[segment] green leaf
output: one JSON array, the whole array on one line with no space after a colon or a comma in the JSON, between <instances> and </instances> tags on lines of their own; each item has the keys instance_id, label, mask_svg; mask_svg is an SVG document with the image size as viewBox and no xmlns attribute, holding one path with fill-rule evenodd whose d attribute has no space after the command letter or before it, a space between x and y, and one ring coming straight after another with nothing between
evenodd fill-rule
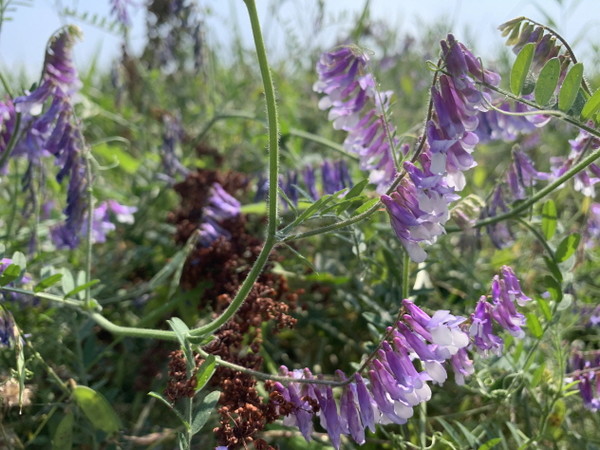
<instances>
[{"instance_id":1,"label":"green leaf","mask_svg":"<svg viewBox=\"0 0 600 450\"><path fill-rule=\"evenodd\" d=\"M543 360L540 365L533 373L530 383L531 387L535 387L539 385L539 384L542 380L542 377L545 371L545 363Z\"/></svg>"},{"instance_id":2,"label":"green leaf","mask_svg":"<svg viewBox=\"0 0 600 450\"><path fill-rule=\"evenodd\" d=\"M477 437L459 421L454 421L455 425L461 430L463 434L466 438L469 443L469 447L474 448L476 445L478 441Z\"/></svg>"},{"instance_id":3,"label":"green leaf","mask_svg":"<svg viewBox=\"0 0 600 450\"><path fill-rule=\"evenodd\" d=\"M502 441L502 438L496 437L498 438L493 438L487 441L478 448L478 450L489 450L493 448Z\"/></svg>"},{"instance_id":4,"label":"green leaf","mask_svg":"<svg viewBox=\"0 0 600 450\"><path fill-rule=\"evenodd\" d=\"M75 289L75 283L74 278L72 274L69 270L65 268L61 268L59 272L63 275L61 281L62 289L65 294L69 293Z\"/></svg>"},{"instance_id":5,"label":"green leaf","mask_svg":"<svg viewBox=\"0 0 600 450\"><path fill-rule=\"evenodd\" d=\"M75 402L95 428L110 434L117 432L121 426L119 418L110 404L103 395L86 386L76 386L73 390L73 395Z\"/></svg>"},{"instance_id":6,"label":"green leaf","mask_svg":"<svg viewBox=\"0 0 600 450\"><path fill-rule=\"evenodd\" d=\"M191 430L191 434L193 435L199 432L204 426L208 420L211 414L215 409L217 403L220 397L220 391L213 391L205 396L195 413L194 417L192 421Z\"/></svg>"},{"instance_id":7,"label":"green leaf","mask_svg":"<svg viewBox=\"0 0 600 450\"><path fill-rule=\"evenodd\" d=\"M109 162L109 163L118 162L119 167L129 174L134 174L137 170L140 164L140 160L133 157L123 150L118 146L103 143L94 147L93 149L93 153L101 156Z\"/></svg>"},{"instance_id":8,"label":"green leaf","mask_svg":"<svg viewBox=\"0 0 600 450\"><path fill-rule=\"evenodd\" d=\"M570 294L564 294L563 297L562 301L558 304L557 309L558 311L562 311L566 310L572 305L573 301L573 296Z\"/></svg>"},{"instance_id":9,"label":"green leaf","mask_svg":"<svg viewBox=\"0 0 600 450\"><path fill-rule=\"evenodd\" d=\"M72 448L73 434L74 417L72 413L68 412L62 419L58 425L54 433L52 440L52 450L69 450Z\"/></svg>"},{"instance_id":10,"label":"green leaf","mask_svg":"<svg viewBox=\"0 0 600 450\"><path fill-rule=\"evenodd\" d=\"M545 202L542 208L542 231L545 239L550 240L554 235L556 230L557 222L557 213L556 206L553 200L550 199Z\"/></svg>"},{"instance_id":11,"label":"green leaf","mask_svg":"<svg viewBox=\"0 0 600 450\"><path fill-rule=\"evenodd\" d=\"M195 389L196 393L197 392L204 388L214 373L216 369L216 359L214 355L209 355L205 360L198 368L196 375L196 379L197 381Z\"/></svg>"},{"instance_id":12,"label":"green leaf","mask_svg":"<svg viewBox=\"0 0 600 450\"><path fill-rule=\"evenodd\" d=\"M357 196L361 194L365 187L369 184L369 180L367 179L363 179L365 180L362 180L351 188L348 192L344 198L346 199L350 199Z\"/></svg>"},{"instance_id":13,"label":"green leaf","mask_svg":"<svg viewBox=\"0 0 600 450\"><path fill-rule=\"evenodd\" d=\"M534 93L536 102L540 105L546 105L552 97L556 89L560 74L560 63L557 57L549 59L540 72L535 88Z\"/></svg>"},{"instance_id":14,"label":"green leaf","mask_svg":"<svg viewBox=\"0 0 600 450\"><path fill-rule=\"evenodd\" d=\"M595 113L600 109L600 88L594 92L594 93L587 101L584 106L581 113L583 119L586 120L588 119Z\"/></svg>"},{"instance_id":15,"label":"green leaf","mask_svg":"<svg viewBox=\"0 0 600 450\"><path fill-rule=\"evenodd\" d=\"M518 95L521 93L531 65L535 48L535 43L528 43L520 51L511 70L510 79L510 88L513 94Z\"/></svg>"},{"instance_id":16,"label":"green leaf","mask_svg":"<svg viewBox=\"0 0 600 450\"><path fill-rule=\"evenodd\" d=\"M99 283L101 281L98 279L94 279L80 286L76 287L70 291L66 293L64 297L66 298L68 297L72 297L79 293L84 291L89 287L91 287Z\"/></svg>"},{"instance_id":17,"label":"green leaf","mask_svg":"<svg viewBox=\"0 0 600 450\"><path fill-rule=\"evenodd\" d=\"M583 77L583 63L577 63L570 69L565 78L558 95L558 108L563 111L568 111L572 106L577 96Z\"/></svg>"},{"instance_id":18,"label":"green leaf","mask_svg":"<svg viewBox=\"0 0 600 450\"><path fill-rule=\"evenodd\" d=\"M550 294L552 298L555 302L561 302L563 295L561 283L551 276L545 276L543 279L543 285Z\"/></svg>"},{"instance_id":19,"label":"green leaf","mask_svg":"<svg viewBox=\"0 0 600 450\"><path fill-rule=\"evenodd\" d=\"M191 346L189 340L189 328L180 318L174 317L167 322L175 333L184 353L186 360L187 371L188 377L192 374L195 368L195 360Z\"/></svg>"},{"instance_id":20,"label":"green leaf","mask_svg":"<svg viewBox=\"0 0 600 450\"><path fill-rule=\"evenodd\" d=\"M535 297L536 301L542 313L542 314L547 321L551 320L552 316L552 314L550 308L548 304L544 299L540 297Z\"/></svg>"},{"instance_id":21,"label":"green leaf","mask_svg":"<svg viewBox=\"0 0 600 450\"><path fill-rule=\"evenodd\" d=\"M555 279L562 283L563 278L560 269L557 264L554 260L544 255L543 258L546 265L551 273Z\"/></svg>"},{"instance_id":22,"label":"green leaf","mask_svg":"<svg viewBox=\"0 0 600 450\"><path fill-rule=\"evenodd\" d=\"M57 273L52 275L41 280L41 281L37 283L33 290L33 291L37 293L45 290L52 286L61 280L63 275L59 273Z\"/></svg>"},{"instance_id":23,"label":"green leaf","mask_svg":"<svg viewBox=\"0 0 600 450\"><path fill-rule=\"evenodd\" d=\"M155 392L149 392L148 395L152 397L157 399L172 411L179 419L185 427L187 429L190 425L179 411L176 409L174 407L171 403L160 394Z\"/></svg>"},{"instance_id":24,"label":"green leaf","mask_svg":"<svg viewBox=\"0 0 600 450\"><path fill-rule=\"evenodd\" d=\"M570 258L575 252L577 248L580 241L581 236L577 233L573 233L564 238L559 245L555 253L555 260L559 263L563 262Z\"/></svg>"},{"instance_id":25,"label":"green leaf","mask_svg":"<svg viewBox=\"0 0 600 450\"><path fill-rule=\"evenodd\" d=\"M18 251L14 252L11 258L12 262L12 263L17 265L23 270L25 270L27 265L26 257L25 256L22 252Z\"/></svg>"},{"instance_id":26,"label":"green leaf","mask_svg":"<svg viewBox=\"0 0 600 450\"><path fill-rule=\"evenodd\" d=\"M374 198L369 200L359 207L355 212L356 215L362 214L362 213L367 211L368 210L380 201L379 198Z\"/></svg>"},{"instance_id":27,"label":"green leaf","mask_svg":"<svg viewBox=\"0 0 600 450\"><path fill-rule=\"evenodd\" d=\"M15 264L9 264L4 270L0 276L0 286L5 286L15 280L21 277L22 270L20 266Z\"/></svg>"},{"instance_id":28,"label":"green leaf","mask_svg":"<svg viewBox=\"0 0 600 450\"><path fill-rule=\"evenodd\" d=\"M538 318L536 314L531 312L532 313L526 313L527 321L527 326L529 330L535 338L539 338L543 335L543 331L540 323Z\"/></svg>"}]
</instances>

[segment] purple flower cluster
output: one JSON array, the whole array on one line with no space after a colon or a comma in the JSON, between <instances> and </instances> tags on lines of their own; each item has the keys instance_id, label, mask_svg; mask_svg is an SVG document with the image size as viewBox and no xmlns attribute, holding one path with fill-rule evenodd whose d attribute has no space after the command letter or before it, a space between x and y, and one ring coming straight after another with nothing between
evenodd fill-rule
<instances>
[{"instance_id":1,"label":"purple flower cluster","mask_svg":"<svg viewBox=\"0 0 600 450\"><path fill-rule=\"evenodd\" d=\"M510 267L504 266L492 281L492 303L487 302L485 295L478 303L469 325L464 318L452 315L448 310L438 310L431 316L409 300L403 300L404 314L395 327L387 330L388 339L383 341L373 358L365 367L366 377L356 372L350 380L342 371L335 372L344 389L336 403L331 384L312 374L309 369L291 370L284 366L279 370L282 375L298 381L290 381L285 385L280 382L273 383L273 387L288 404L283 424L297 427L308 442L313 431L313 417L318 416L321 425L328 433L332 444L336 449L340 448L341 435L349 436L361 446L365 441L365 429L375 430L375 425L391 423L404 424L413 414L414 406L429 400L432 394L429 382L441 385L447 380L447 367L453 369L456 384L464 384L465 378L474 373L474 367L467 351L474 347L486 355L490 352L499 353L504 341L494 333L493 326L494 322L517 338L523 336L524 316L517 312L515 305L523 306L531 299L522 292L519 281Z\"/></svg>"},{"instance_id":2,"label":"purple flower cluster","mask_svg":"<svg viewBox=\"0 0 600 450\"><path fill-rule=\"evenodd\" d=\"M107 233L116 229L115 225L111 220L111 216L114 216L114 218L117 222L130 224L134 223L134 218L133 214L137 211L137 207L130 207L122 205L114 200L110 200L105 202L100 203L100 205L94 209L92 220L92 243L104 243L106 240L106 235ZM86 234L86 230L82 230L82 234Z\"/></svg>"},{"instance_id":3,"label":"purple flower cluster","mask_svg":"<svg viewBox=\"0 0 600 450\"><path fill-rule=\"evenodd\" d=\"M14 340L17 334L16 326L12 314L7 310L1 307L0 312L0 346L9 347Z\"/></svg>"},{"instance_id":4,"label":"purple flower cluster","mask_svg":"<svg viewBox=\"0 0 600 450\"><path fill-rule=\"evenodd\" d=\"M199 242L202 246L207 247L211 245L218 237L223 236L229 240L231 234L221 226L224 220L236 217L241 213L241 203L228 193L219 183L215 182L210 188L208 200L202 211L202 218L198 228L200 232Z\"/></svg>"},{"instance_id":5,"label":"purple flower cluster","mask_svg":"<svg viewBox=\"0 0 600 450\"><path fill-rule=\"evenodd\" d=\"M449 34L446 41L441 41L443 59L449 75L444 74L439 77L439 87L432 87L432 98L435 115L427 124L427 138L432 156L432 172L437 173L447 172L447 181L449 186L462 190L465 185L464 171L474 167L476 163L471 154L479 139L475 131L479 124L480 113L489 109L492 96L481 87L477 86L476 82L483 82L495 86L499 84L500 76L493 72L483 69L480 63L475 57L463 44L456 41L453 35Z\"/></svg>"},{"instance_id":6,"label":"purple flower cluster","mask_svg":"<svg viewBox=\"0 0 600 450\"><path fill-rule=\"evenodd\" d=\"M521 103L516 103L512 104L501 98L493 102L494 107L509 114L504 114L494 109L480 113L478 117L480 122L474 132L478 137L480 143L499 140L510 142L516 140L519 135L532 133L538 128L543 126L549 122L551 116L539 115L513 115L513 113L521 114L531 112L533 108Z\"/></svg>"},{"instance_id":7,"label":"purple flower cluster","mask_svg":"<svg viewBox=\"0 0 600 450\"><path fill-rule=\"evenodd\" d=\"M463 189L465 185L464 171L476 165L472 152L479 139L476 133L482 112L487 111L491 95L475 83L483 82L496 86L501 78L496 73L483 69L472 53L449 34L447 39L441 42L442 53L447 73L440 75L438 85L432 87L433 116L426 126L426 145L419 159L420 169L412 163L403 163L408 176L390 196L384 195L380 198L388 210L394 231L414 262L423 262L427 256L420 244L432 244L445 231L444 226L449 217L449 204L460 197L454 193Z\"/></svg>"},{"instance_id":8,"label":"purple flower cluster","mask_svg":"<svg viewBox=\"0 0 600 450\"><path fill-rule=\"evenodd\" d=\"M347 150L359 156L361 168L370 172L369 181L377 186L377 191L381 193L385 192L396 176L396 166L393 152L399 141L395 137L395 128L388 122L392 92L381 92L377 89L375 80L371 74L366 72L369 57L358 48L342 47L334 51L322 54L316 68L319 78L313 88L316 92L324 94L319 103L319 109L329 110L329 120L333 121L334 128L349 132L343 144Z\"/></svg>"},{"instance_id":9,"label":"purple flower cluster","mask_svg":"<svg viewBox=\"0 0 600 450\"><path fill-rule=\"evenodd\" d=\"M584 240L586 248L590 248L595 247L600 239L600 203L593 202L590 206L588 219L587 224L584 229Z\"/></svg>"},{"instance_id":10,"label":"purple flower cluster","mask_svg":"<svg viewBox=\"0 0 600 450\"><path fill-rule=\"evenodd\" d=\"M569 141L571 148L571 152L567 158L559 157L550 157L552 168L553 177L557 178L561 176L583 157L587 151L595 150L600 148L600 139L594 137L584 130L580 130L578 136L574 139ZM595 184L600 182L600 166L594 163L592 163L584 170L575 175L574 180L574 189L589 197L595 197Z\"/></svg>"},{"instance_id":11,"label":"purple flower cluster","mask_svg":"<svg viewBox=\"0 0 600 450\"><path fill-rule=\"evenodd\" d=\"M303 184L300 183L300 177L298 172L293 170L289 170L284 174L280 175L279 182L279 187L293 204L297 204L301 193L304 192L313 202L322 196L320 195L333 194L353 186L353 182L349 172L348 166L344 160L338 160L334 161L326 160L317 168L310 166L305 166L301 174ZM266 198L268 191L268 180L262 175L257 184L257 189L254 201L260 201ZM317 183L318 170L321 175L321 189L318 188Z\"/></svg>"},{"instance_id":12,"label":"purple flower cluster","mask_svg":"<svg viewBox=\"0 0 600 450\"><path fill-rule=\"evenodd\" d=\"M491 353L500 354L504 340L495 334L493 324L495 323L515 337L522 338L524 334L522 328L525 324L525 316L517 311L515 303L522 307L531 300L522 292L519 281L511 268L503 265L500 276L496 275L492 281L492 303L488 302L486 296L482 296L477 305L475 311L471 316L471 325L469 329L469 334L475 347L485 354Z\"/></svg>"},{"instance_id":13,"label":"purple flower cluster","mask_svg":"<svg viewBox=\"0 0 600 450\"><path fill-rule=\"evenodd\" d=\"M14 106L8 101L1 105L3 126L1 144L4 152L9 132L13 134L16 113L21 113L21 136L13 151L13 155L25 157L29 160L30 168L39 166L42 157L53 156L58 167L57 180L60 184L66 176L69 180L67 191L66 222L53 230L53 235L60 236L64 247L74 248L78 245L80 238L79 233L88 208L86 197L87 183L85 172L84 145L82 133L73 112L72 98L79 88L80 84L72 59L72 48L80 33L78 27L70 26L62 29L51 39L46 52L42 76L39 86L29 93L14 100ZM49 105L44 112L44 106Z\"/></svg>"},{"instance_id":14,"label":"purple flower cluster","mask_svg":"<svg viewBox=\"0 0 600 450\"><path fill-rule=\"evenodd\" d=\"M431 172L431 164L428 153L423 153L420 159L423 169L420 169L410 162L405 162L404 167L410 178L403 179L397 189L390 196L383 194L381 198L389 213L392 226L398 238L414 262L423 262L428 254L420 247L420 243L433 244L438 236L444 233L444 225L449 217L448 204L460 198L454 193L454 189L448 186L443 175Z\"/></svg>"},{"instance_id":15,"label":"purple flower cluster","mask_svg":"<svg viewBox=\"0 0 600 450\"><path fill-rule=\"evenodd\" d=\"M600 351L596 350L589 352L582 352L576 351L571 356L568 369L572 374L571 381L579 381L578 386L585 408L593 412L600 411Z\"/></svg>"},{"instance_id":16,"label":"purple flower cluster","mask_svg":"<svg viewBox=\"0 0 600 450\"><path fill-rule=\"evenodd\" d=\"M120 24L125 27L130 27L132 23L128 8L135 6L134 2L130 0L109 0L110 5L111 9L111 13Z\"/></svg>"},{"instance_id":17,"label":"purple flower cluster","mask_svg":"<svg viewBox=\"0 0 600 450\"><path fill-rule=\"evenodd\" d=\"M176 175L187 176L189 171L180 161L177 155L177 148L181 141L184 135L184 131L179 117L168 114L164 114L162 118L163 124L163 131L162 138L163 142L161 154L162 163L165 173L164 178L169 182L173 182Z\"/></svg>"},{"instance_id":18,"label":"purple flower cluster","mask_svg":"<svg viewBox=\"0 0 600 450\"><path fill-rule=\"evenodd\" d=\"M284 424L298 427L307 440L311 439L313 414L318 416L322 427L326 429L335 448L340 448L340 435L349 435L359 444L365 443L365 428L375 431L375 424L397 423L404 424L413 414L413 407L431 398L431 389L427 382L442 383L448 378L443 363L453 359L451 366L460 370L458 378L469 372L461 352L469 343L468 335L458 327L466 319L454 316L447 311L438 311L431 317L409 300L404 300L403 304L407 312L394 330L390 330L390 342L384 341L373 360L368 364L368 377L357 374L349 381L341 371L337 372L339 379L345 383L338 407L331 387L325 384L292 382L285 386L280 383L274 383L274 389L280 392L285 400L293 405L293 411L284 419ZM285 367L281 367L282 375L301 380L317 380L308 369L290 371Z\"/></svg>"}]
</instances>

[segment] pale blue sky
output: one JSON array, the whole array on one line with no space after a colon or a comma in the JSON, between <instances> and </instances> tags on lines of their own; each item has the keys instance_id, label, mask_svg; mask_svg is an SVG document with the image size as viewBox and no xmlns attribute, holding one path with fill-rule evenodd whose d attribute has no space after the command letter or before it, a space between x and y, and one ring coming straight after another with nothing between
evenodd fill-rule
<instances>
[{"instance_id":1,"label":"pale blue sky","mask_svg":"<svg viewBox=\"0 0 600 450\"><path fill-rule=\"evenodd\" d=\"M600 1L596 0L411 0L371 0L372 17L385 19L403 32L418 35L418 25L446 19L459 39L466 39L466 27L471 27L471 36L476 36L478 49L481 54L492 52L504 43L496 29L498 25L512 18L523 15L546 23L541 5L549 16L555 18L560 31L569 40L575 43L575 51L584 58L589 53L589 42L600 44ZM32 0L32 7L18 7L12 21L4 23L0 39L0 69L7 71L26 66L29 73L35 76L39 73L47 38L63 24L57 12L57 5L106 16L109 10L108 0ZM278 17L274 17L268 7L273 1L257 0L259 12L265 28L267 50L276 55L285 37L284 26L302 30L309 12L315 10L316 0L279 0ZM244 41L248 46L252 45L250 29L242 0L198 0L198 6L210 9L207 40L221 43L226 48L236 22ZM120 52L120 37L74 19L66 19L83 28L84 40L75 47L76 64L83 70L94 55L99 55L100 65L108 67L112 58ZM351 18L362 9L365 0L325 0L326 16L335 19L336 25L330 25L323 38L335 36L340 28L352 26ZM145 29L143 8L132 11L134 26L130 32L132 48L139 48L144 40ZM138 5L146 0L132 0ZM345 17L343 11L349 12Z\"/></svg>"}]
</instances>

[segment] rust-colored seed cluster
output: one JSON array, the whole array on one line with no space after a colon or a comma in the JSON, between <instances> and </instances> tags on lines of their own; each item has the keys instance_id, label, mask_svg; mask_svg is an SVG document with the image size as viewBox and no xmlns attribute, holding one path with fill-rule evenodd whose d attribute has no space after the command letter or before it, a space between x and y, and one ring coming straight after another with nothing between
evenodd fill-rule
<instances>
[{"instance_id":1,"label":"rust-colored seed cluster","mask_svg":"<svg viewBox=\"0 0 600 450\"><path fill-rule=\"evenodd\" d=\"M261 327L264 322L274 323L274 334L284 328L293 328L297 320L288 314L295 309L300 291L290 292L286 277L271 273L268 264L263 273L259 276L246 300L235 316L214 335L215 339L205 347L206 351L236 364L256 370L262 369L263 359L259 353L263 340ZM184 289L192 289L200 282L209 281L211 287L204 290L199 301L199 307L202 311L211 310L216 317L228 306L261 250L262 241L248 232L249 223L244 215L225 221L222 225L231 235L231 239L219 238L209 247L195 249L186 262L180 283ZM222 391L219 403L220 425L214 430L220 445L226 445L229 449L244 448L251 442L257 450L273 449L264 440L256 438L256 434L263 430L265 426L288 412L291 406L276 392L270 392L270 400L260 396L256 388L257 381L247 374L220 366L210 381ZM195 230L202 217L202 208L206 203L210 186L215 182L219 182L227 192L239 198L248 183L243 175L230 172L226 176L215 171L199 170L190 174L185 181L176 185L175 189L181 197L181 208L170 215L170 220L177 225L176 241L183 244ZM173 394L186 393L184 384L173 390ZM180 372L174 371L174 376Z\"/></svg>"},{"instance_id":2,"label":"rust-colored seed cluster","mask_svg":"<svg viewBox=\"0 0 600 450\"><path fill-rule=\"evenodd\" d=\"M194 371L188 379L188 377L185 356L181 350L171 351L169 355L168 374L168 383L164 393L164 394L173 404L177 399L186 397L191 398L195 395L195 391L197 380ZM197 354L195 363L197 367L203 362Z\"/></svg>"}]
</instances>

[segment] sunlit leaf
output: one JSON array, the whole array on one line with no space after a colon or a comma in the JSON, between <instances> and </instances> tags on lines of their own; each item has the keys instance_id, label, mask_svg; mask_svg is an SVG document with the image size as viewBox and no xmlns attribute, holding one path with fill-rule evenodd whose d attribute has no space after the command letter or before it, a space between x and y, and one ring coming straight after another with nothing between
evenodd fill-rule
<instances>
[{"instance_id":1,"label":"sunlit leaf","mask_svg":"<svg viewBox=\"0 0 600 450\"><path fill-rule=\"evenodd\" d=\"M37 293L45 290L59 282L62 278L63 275L61 273L57 273L47 277L38 282L34 288L33 291Z\"/></svg>"},{"instance_id":2,"label":"sunlit leaf","mask_svg":"<svg viewBox=\"0 0 600 450\"><path fill-rule=\"evenodd\" d=\"M110 404L103 395L87 386L76 386L73 390L73 398L78 406L95 428L110 434L117 432L121 426L120 421L118 416Z\"/></svg>"},{"instance_id":3,"label":"sunlit leaf","mask_svg":"<svg viewBox=\"0 0 600 450\"><path fill-rule=\"evenodd\" d=\"M527 322L527 326L532 335L536 338L540 338L543 334L543 331L541 325L537 316L535 313L526 313Z\"/></svg>"},{"instance_id":4,"label":"sunlit leaf","mask_svg":"<svg viewBox=\"0 0 600 450\"><path fill-rule=\"evenodd\" d=\"M565 261L571 257L575 252L579 244L581 237L578 233L573 233L564 238L558 246L555 255L556 261L560 263Z\"/></svg>"},{"instance_id":5,"label":"sunlit leaf","mask_svg":"<svg viewBox=\"0 0 600 450\"><path fill-rule=\"evenodd\" d=\"M195 413L191 426L191 431L192 435L198 433L204 426L207 422L211 414L215 409L217 403L220 397L220 391L213 391L205 396Z\"/></svg>"},{"instance_id":6,"label":"sunlit leaf","mask_svg":"<svg viewBox=\"0 0 600 450\"><path fill-rule=\"evenodd\" d=\"M52 440L52 450L69 450L72 448L73 440L73 433L74 417L72 413L68 412L61 420L55 430Z\"/></svg>"},{"instance_id":7,"label":"sunlit leaf","mask_svg":"<svg viewBox=\"0 0 600 450\"><path fill-rule=\"evenodd\" d=\"M553 200L550 199L545 202L542 208L542 231L545 239L550 240L554 235L556 230L557 222L557 213L556 206Z\"/></svg>"},{"instance_id":8,"label":"sunlit leaf","mask_svg":"<svg viewBox=\"0 0 600 450\"><path fill-rule=\"evenodd\" d=\"M205 360L198 368L196 375L196 381L197 379L195 390L196 392L202 390L208 382L214 373L216 369L216 359L214 355L209 355Z\"/></svg>"},{"instance_id":9,"label":"sunlit leaf","mask_svg":"<svg viewBox=\"0 0 600 450\"><path fill-rule=\"evenodd\" d=\"M560 72L560 63L558 58L552 58L546 62L546 63L540 72L536 84L534 92L536 102L540 105L544 105L548 103L552 97L556 89L558 83Z\"/></svg>"},{"instance_id":10,"label":"sunlit leaf","mask_svg":"<svg viewBox=\"0 0 600 450\"><path fill-rule=\"evenodd\" d=\"M558 95L558 108L563 111L568 111L574 104L582 82L583 76L583 63L576 63L568 72L563 82Z\"/></svg>"},{"instance_id":11,"label":"sunlit leaf","mask_svg":"<svg viewBox=\"0 0 600 450\"><path fill-rule=\"evenodd\" d=\"M584 106L581 113L582 118L585 120L589 119L590 117L600 109L600 89L598 89L587 101Z\"/></svg>"},{"instance_id":12,"label":"sunlit leaf","mask_svg":"<svg viewBox=\"0 0 600 450\"><path fill-rule=\"evenodd\" d=\"M535 43L528 43L520 51L511 70L510 79L510 89L515 95L519 95L521 93L531 65L535 48Z\"/></svg>"}]
</instances>

